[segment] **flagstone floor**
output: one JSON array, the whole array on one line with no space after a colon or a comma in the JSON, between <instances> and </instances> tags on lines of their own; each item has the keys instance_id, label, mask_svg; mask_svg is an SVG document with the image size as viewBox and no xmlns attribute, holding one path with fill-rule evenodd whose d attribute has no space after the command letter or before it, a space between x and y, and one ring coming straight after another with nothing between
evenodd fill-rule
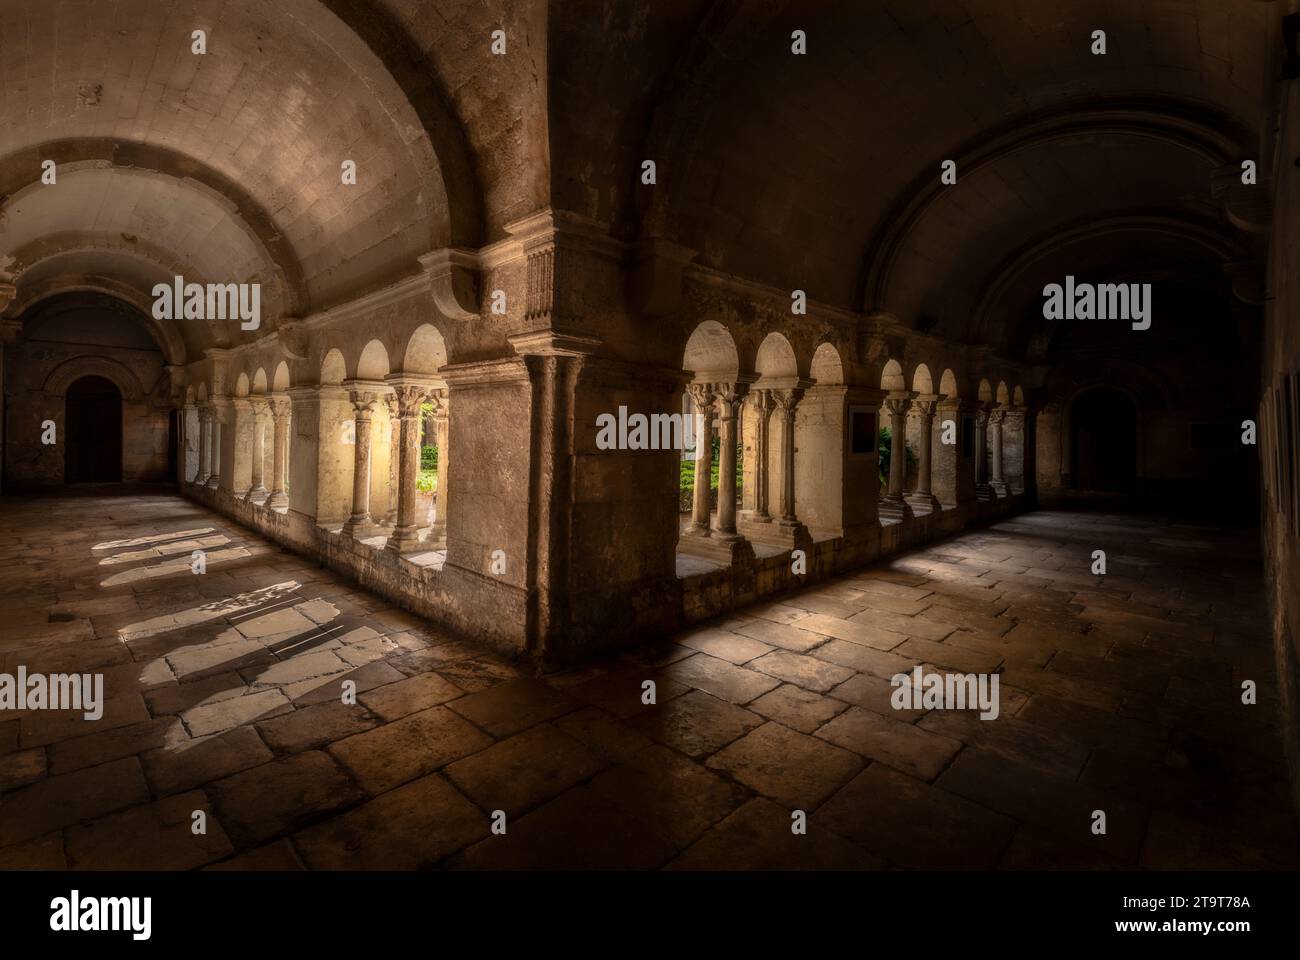
<instances>
[{"instance_id":1,"label":"flagstone floor","mask_svg":"<svg viewBox=\"0 0 1300 960\"><path fill-rule=\"evenodd\" d=\"M656 648L569 673L538 677L456 638L189 502L159 491L129 495L0 500L0 673L102 672L107 705L97 722L74 712L0 710L0 868L328 869L333 868L1033 868L1037 867L1274 868L1300 865L1277 731L1276 692L1254 535L1125 515L1035 512L943 542L690 631ZM889 677L917 666L945 672L1000 672L1000 716L993 721L962 711L892 709ZM1090 575L1092 550L1107 551L1108 575ZM1256 681L1258 703L1242 704L1242 681ZM192 551L206 551L206 573L191 573ZM656 704L642 703L644 681L655 681ZM344 681L355 683L356 704L343 702ZM1094 834L1095 811L1105 812L1105 835Z\"/></svg>"}]
</instances>

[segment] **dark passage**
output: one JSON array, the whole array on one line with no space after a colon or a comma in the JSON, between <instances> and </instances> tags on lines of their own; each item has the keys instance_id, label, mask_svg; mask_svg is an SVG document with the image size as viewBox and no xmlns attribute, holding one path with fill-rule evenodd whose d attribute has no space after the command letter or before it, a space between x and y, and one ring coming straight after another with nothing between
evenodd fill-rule
<instances>
[{"instance_id":1,"label":"dark passage","mask_svg":"<svg viewBox=\"0 0 1300 960\"><path fill-rule=\"evenodd\" d=\"M88 376L75 381L68 389L66 397L66 411L63 441L65 445L65 482L72 483L117 482L122 481L122 399L118 388L110 381L102 377Z\"/></svg>"},{"instance_id":2,"label":"dark passage","mask_svg":"<svg viewBox=\"0 0 1300 960\"><path fill-rule=\"evenodd\" d=\"M1128 492L1134 490L1136 478L1136 414L1131 400L1121 391L1109 389L1096 389L1083 394L1075 401L1071 416L1073 450L1074 488L1081 490L1115 492Z\"/></svg>"}]
</instances>

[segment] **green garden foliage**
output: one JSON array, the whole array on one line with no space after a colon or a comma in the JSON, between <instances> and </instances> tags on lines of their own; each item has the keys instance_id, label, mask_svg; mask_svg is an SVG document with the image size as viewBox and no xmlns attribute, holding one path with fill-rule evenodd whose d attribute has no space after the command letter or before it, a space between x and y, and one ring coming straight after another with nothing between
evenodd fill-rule
<instances>
[{"instance_id":1,"label":"green garden foliage","mask_svg":"<svg viewBox=\"0 0 1300 960\"><path fill-rule=\"evenodd\" d=\"M882 488L887 487L892 455L892 438L890 429L882 426L879 433L878 452L878 463L879 477ZM907 464L917 463L916 455L910 449L905 447L906 459Z\"/></svg>"}]
</instances>

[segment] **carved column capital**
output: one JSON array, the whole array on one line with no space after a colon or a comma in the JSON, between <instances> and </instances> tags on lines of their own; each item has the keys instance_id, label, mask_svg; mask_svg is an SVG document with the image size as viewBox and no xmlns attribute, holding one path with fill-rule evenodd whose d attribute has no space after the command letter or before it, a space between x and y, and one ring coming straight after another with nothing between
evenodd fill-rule
<instances>
[{"instance_id":1,"label":"carved column capital","mask_svg":"<svg viewBox=\"0 0 1300 960\"><path fill-rule=\"evenodd\" d=\"M697 408L702 411L711 406L714 400L713 384L693 382L686 386L686 391Z\"/></svg>"},{"instance_id":2,"label":"carved column capital","mask_svg":"<svg viewBox=\"0 0 1300 960\"><path fill-rule=\"evenodd\" d=\"M351 390L350 399L353 405L356 420L370 420L379 402L379 395L371 391L365 390Z\"/></svg>"},{"instance_id":3,"label":"carved column capital","mask_svg":"<svg viewBox=\"0 0 1300 960\"><path fill-rule=\"evenodd\" d=\"M1028 416L1032 411L1026 406L1018 406L1009 408L1004 412L1005 422L1010 425L1022 428Z\"/></svg>"},{"instance_id":4,"label":"carved column capital","mask_svg":"<svg viewBox=\"0 0 1300 960\"><path fill-rule=\"evenodd\" d=\"M804 396L805 390L800 387L774 389L770 391L771 399L775 409L779 410L785 417L792 418L798 405Z\"/></svg>"},{"instance_id":5,"label":"carved column capital","mask_svg":"<svg viewBox=\"0 0 1300 960\"><path fill-rule=\"evenodd\" d=\"M272 412L269 398L264 395L255 395L248 398L254 417L260 424L269 421L272 416Z\"/></svg>"},{"instance_id":6,"label":"carved column capital","mask_svg":"<svg viewBox=\"0 0 1300 960\"><path fill-rule=\"evenodd\" d=\"M902 396L904 397L890 397L885 400L883 404L884 408L893 416L905 416L910 408L913 402L910 397Z\"/></svg>"},{"instance_id":7,"label":"carved column capital","mask_svg":"<svg viewBox=\"0 0 1300 960\"><path fill-rule=\"evenodd\" d=\"M741 381L733 382L717 382L710 384L717 409L719 418L726 420L734 419L749 391L749 383Z\"/></svg>"},{"instance_id":8,"label":"carved column capital","mask_svg":"<svg viewBox=\"0 0 1300 960\"><path fill-rule=\"evenodd\" d=\"M427 387L411 384L402 384L394 387L394 393L400 415L404 419L417 419L420 415L420 409L429 392Z\"/></svg>"},{"instance_id":9,"label":"carved column capital","mask_svg":"<svg viewBox=\"0 0 1300 960\"><path fill-rule=\"evenodd\" d=\"M940 401L936 398L927 398L912 400L912 409L916 411L920 416L928 420L933 418L937 411Z\"/></svg>"}]
</instances>

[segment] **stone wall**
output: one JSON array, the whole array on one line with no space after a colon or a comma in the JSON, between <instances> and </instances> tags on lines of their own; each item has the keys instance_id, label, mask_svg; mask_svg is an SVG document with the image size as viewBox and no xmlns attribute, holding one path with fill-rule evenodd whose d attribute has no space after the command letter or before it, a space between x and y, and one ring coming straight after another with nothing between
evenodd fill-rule
<instances>
[{"instance_id":1,"label":"stone wall","mask_svg":"<svg viewBox=\"0 0 1300 960\"><path fill-rule=\"evenodd\" d=\"M159 396L158 387L166 378L161 352L129 346L33 339L9 344L4 352L5 430L5 483L7 489L63 484L64 480L66 423L65 396L67 387L84 375L102 376L116 384L122 393L123 481L165 481L168 477L168 420L171 406ZM42 444L43 422L54 421L56 443Z\"/></svg>"},{"instance_id":2,"label":"stone wall","mask_svg":"<svg viewBox=\"0 0 1300 960\"><path fill-rule=\"evenodd\" d=\"M1300 399L1293 395L1300 384L1300 287L1295 268L1300 248L1300 172L1290 161L1300 150L1300 92L1293 81L1283 87L1279 156L1284 158L1275 171L1273 240L1271 249L1268 308L1266 312L1261 373L1262 393L1256 418L1259 423L1259 452L1263 475L1262 534L1266 566L1266 579L1271 589L1273 636L1284 744L1290 767L1296 808L1300 811L1300 646L1300 508ZM1281 430L1288 422L1276 401L1285 398L1288 379L1292 389L1289 441L1279 442Z\"/></svg>"}]
</instances>

